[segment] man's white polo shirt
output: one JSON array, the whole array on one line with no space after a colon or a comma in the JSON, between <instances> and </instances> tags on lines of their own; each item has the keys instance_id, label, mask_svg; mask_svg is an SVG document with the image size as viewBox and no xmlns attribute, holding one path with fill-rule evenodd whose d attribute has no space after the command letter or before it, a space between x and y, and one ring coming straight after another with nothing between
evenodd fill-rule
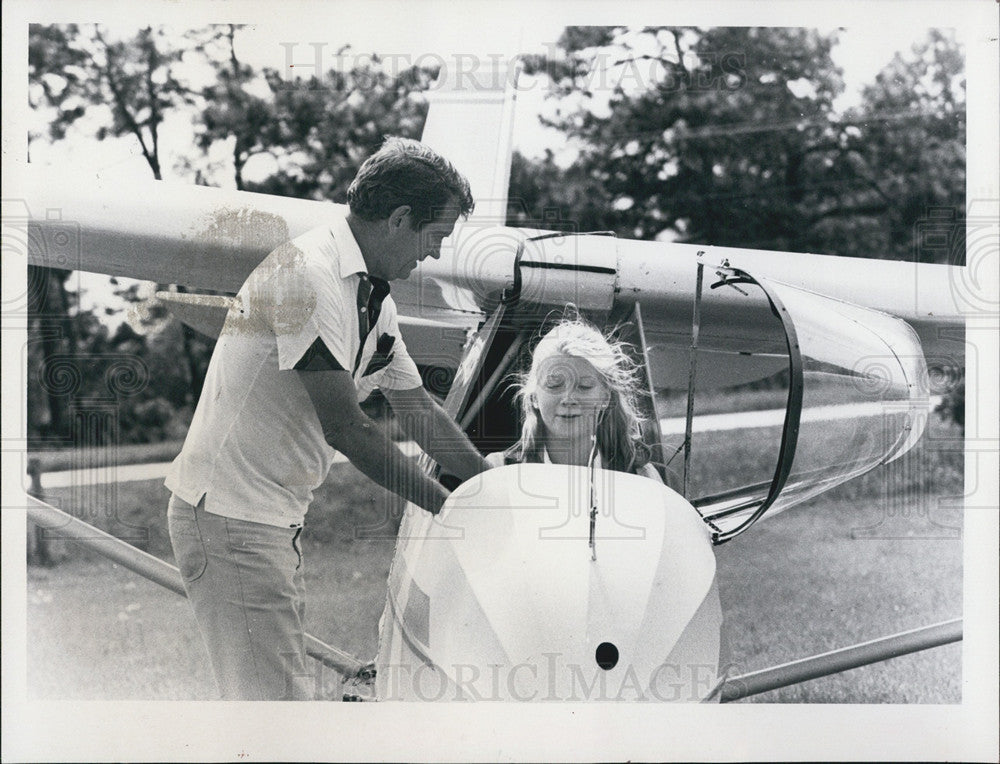
<instances>
[{"instance_id":1,"label":"man's white polo shirt","mask_svg":"<svg viewBox=\"0 0 1000 764\"><path fill-rule=\"evenodd\" d=\"M386 295L375 325L362 343L359 327L359 284L367 273L363 257L342 212L332 224L314 229L276 249L250 274L230 309L209 366L204 387L183 448L167 475L165 485L182 500L196 506L204 495L206 511L229 517L284 527L300 527L314 491L328 475L335 452L326 441L317 415L294 366L319 337L342 368L352 372L360 402L375 388L410 389L421 386L421 379L400 335L394 301Z\"/></svg>"}]
</instances>

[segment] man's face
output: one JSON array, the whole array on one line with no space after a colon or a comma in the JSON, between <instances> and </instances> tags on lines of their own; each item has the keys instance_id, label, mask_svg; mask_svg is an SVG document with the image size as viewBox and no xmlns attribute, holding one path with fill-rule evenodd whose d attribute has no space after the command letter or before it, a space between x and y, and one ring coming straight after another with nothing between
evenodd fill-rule
<instances>
[{"instance_id":1,"label":"man's face","mask_svg":"<svg viewBox=\"0 0 1000 764\"><path fill-rule=\"evenodd\" d=\"M460 215L458 204L450 203L439 212L434 220L419 227L415 224L412 212L406 213L402 218L399 225L392 228L388 251L384 264L387 274L383 277L390 280L407 278L420 262L429 257L436 259L440 257L442 241L452 234L456 223Z\"/></svg>"}]
</instances>

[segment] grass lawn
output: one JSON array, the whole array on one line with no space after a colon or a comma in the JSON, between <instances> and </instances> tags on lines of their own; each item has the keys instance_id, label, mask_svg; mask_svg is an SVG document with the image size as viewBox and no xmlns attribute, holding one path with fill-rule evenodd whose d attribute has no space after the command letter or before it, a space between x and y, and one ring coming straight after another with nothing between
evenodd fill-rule
<instances>
[{"instance_id":1,"label":"grass lawn","mask_svg":"<svg viewBox=\"0 0 1000 764\"><path fill-rule=\"evenodd\" d=\"M215 691L208 661L186 600L73 543L50 540L55 567L28 567L28 677L29 699L208 699ZM377 632L395 540L400 502L347 464L337 464L317 494L302 538L308 589L307 628L313 635L362 659L373 659L377 646ZM113 499L114 512L97 511L86 502L109 497L69 488L49 491L45 498L55 506L81 517L174 564L166 524L167 491L159 480L118 484ZM323 693L339 699L332 671L322 674Z\"/></svg>"},{"instance_id":2,"label":"grass lawn","mask_svg":"<svg viewBox=\"0 0 1000 764\"><path fill-rule=\"evenodd\" d=\"M954 432L939 421L911 455L753 527L747 534L716 549L728 641L737 674L962 615L962 558L961 513L947 498L961 493L961 456L935 444L952 443ZM28 686L30 699L205 699L214 692L207 660L186 601L104 559L61 542L51 544L56 566L28 568ZM309 599L307 610L308 629L312 634L362 659L373 658L401 503L346 464L337 464L316 496L303 537ZM754 702L840 702L955 703L961 700L961 647L959 643L756 696ZM111 492L50 491L48 501L112 531L131 537L151 553L173 562L166 531L165 511L168 495L159 480L118 484ZM323 677L323 697L339 698L339 688L330 676Z\"/></svg>"},{"instance_id":3,"label":"grass lawn","mask_svg":"<svg viewBox=\"0 0 1000 764\"><path fill-rule=\"evenodd\" d=\"M881 514L873 504L841 498L787 511L716 550L726 633L736 674L746 673L845 646L962 616L962 541L958 535L913 518L876 525ZM961 642L753 696L749 702L820 702L960 703L961 699ZM881 535L862 531L874 527L883 529Z\"/></svg>"}]
</instances>

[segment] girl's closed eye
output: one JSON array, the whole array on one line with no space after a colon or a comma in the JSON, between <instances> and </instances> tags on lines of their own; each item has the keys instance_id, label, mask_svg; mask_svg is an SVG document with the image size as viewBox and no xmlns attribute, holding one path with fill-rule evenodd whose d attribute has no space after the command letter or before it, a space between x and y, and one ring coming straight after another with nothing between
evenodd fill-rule
<instances>
[{"instance_id":1,"label":"girl's closed eye","mask_svg":"<svg viewBox=\"0 0 1000 764\"><path fill-rule=\"evenodd\" d=\"M549 390L560 390L565 384L565 377L562 375L550 375L545 378L544 387Z\"/></svg>"}]
</instances>

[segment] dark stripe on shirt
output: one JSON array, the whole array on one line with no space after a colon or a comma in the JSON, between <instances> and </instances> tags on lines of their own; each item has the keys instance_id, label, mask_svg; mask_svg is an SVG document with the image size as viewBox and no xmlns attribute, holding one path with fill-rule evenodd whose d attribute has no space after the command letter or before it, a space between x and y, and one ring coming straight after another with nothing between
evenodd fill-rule
<instances>
[{"instance_id":1,"label":"dark stripe on shirt","mask_svg":"<svg viewBox=\"0 0 1000 764\"><path fill-rule=\"evenodd\" d=\"M310 347L306 351L293 368L302 371L320 371L345 370L325 344L321 337L317 337Z\"/></svg>"}]
</instances>

